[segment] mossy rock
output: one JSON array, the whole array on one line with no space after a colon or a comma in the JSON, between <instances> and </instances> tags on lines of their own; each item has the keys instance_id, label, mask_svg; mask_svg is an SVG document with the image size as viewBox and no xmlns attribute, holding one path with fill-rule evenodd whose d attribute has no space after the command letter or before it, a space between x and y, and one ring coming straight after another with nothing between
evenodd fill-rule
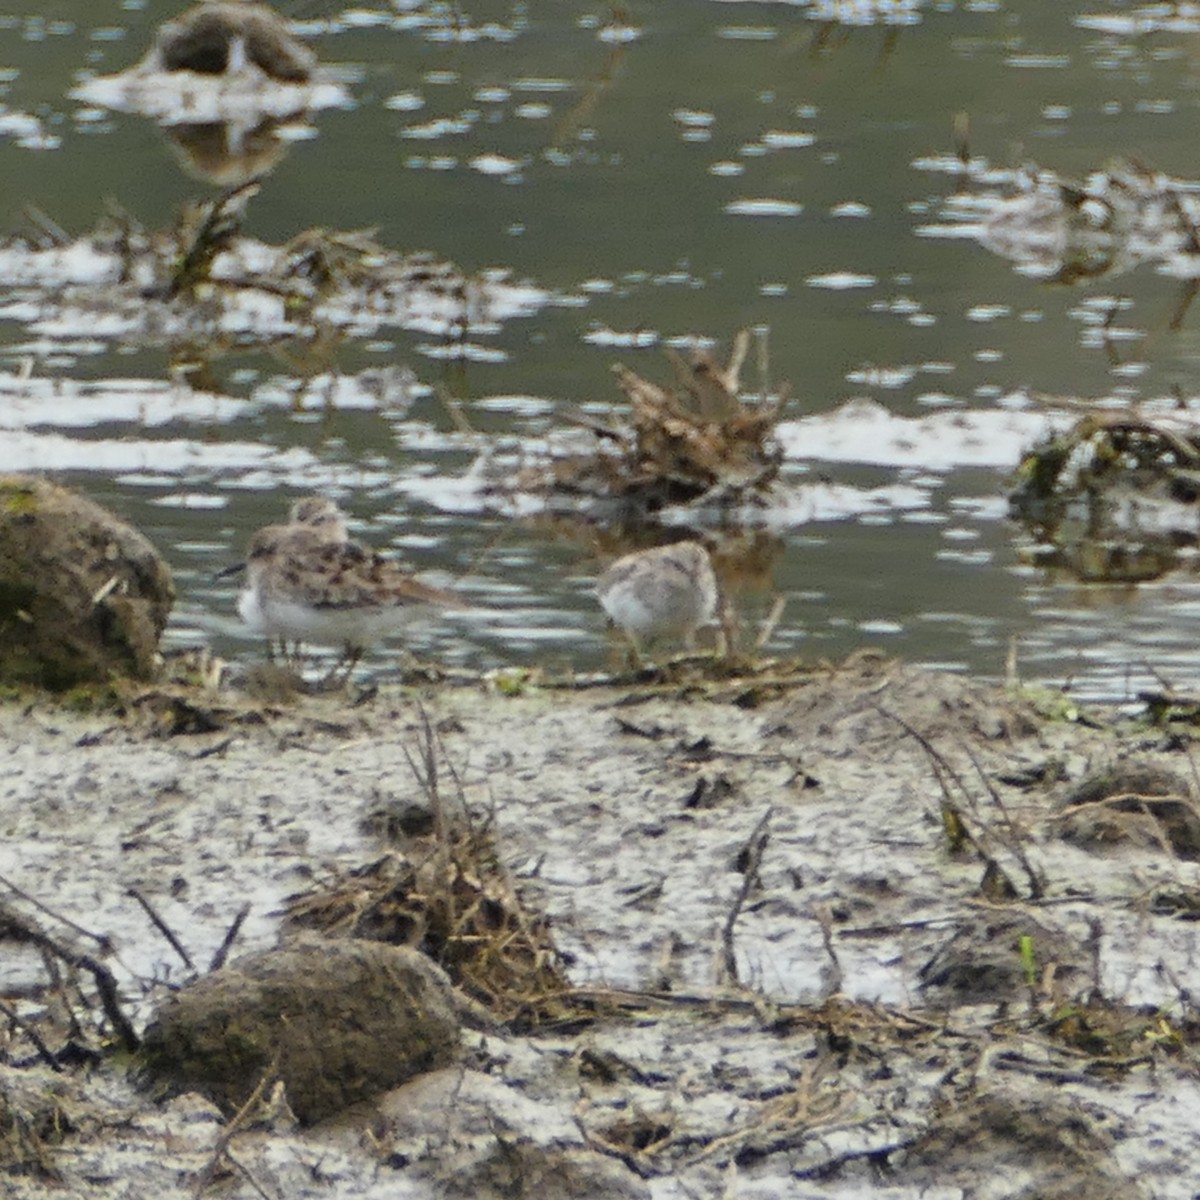
<instances>
[{"instance_id":1,"label":"mossy rock","mask_svg":"<svg viewBox=\"0 0 1200 1200\"><path fill-rule=\"evenodd\" d=\"M158 643L174 600L174 588L169 569L148 539L105 509L67 489L35 476L0 476L0 684L33 685L60 691L78 685L105 682L114 675L148 678L156 671Z\"/></svg>"},{"instance_id":2,"label":"mossy rock","mask_svg":"<svg viewBox=\"0 0 1200 1200\"><path fill-rule=\"evenodd\" d=\"M411 949L358 939L330 940L313 938L247 957L197 981L165 999L147 1030L141 1051L141 1074L146 1081L168 1096L197 1090L228 1111L237 1111L267 1074L282 1080L292 1112L304 1123L315 1122L394 1087L423 1072L450 1064L458 1055L460 1028L455 995L444 973L426 957Z\"/></svg>"}]
</instances>

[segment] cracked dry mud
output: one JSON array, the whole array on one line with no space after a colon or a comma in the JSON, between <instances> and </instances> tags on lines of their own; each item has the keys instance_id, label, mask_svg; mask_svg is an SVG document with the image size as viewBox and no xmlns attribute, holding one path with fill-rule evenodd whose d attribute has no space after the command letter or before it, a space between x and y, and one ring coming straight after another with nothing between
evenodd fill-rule
<instances>
[{"instance_id":1,"label":"cracked dry mud","mask_svg":"<svg viewBox=\"0 0 1200 1200\"><path fill-rule=\"evenodd\" d=\"M1155 803L1078 785L1124 762L1182 782L1193 779L1190 726L1107 713L1051 718L1020 694L866 655L833 669L764 666L740 678L688 673L636 687L535 688L507 697L485 686L383 691L358 706L330 697L266 707L225 695L145 693L120 715L79 716L40 702L0 708L0 865L7 909L73 938L28 897L112 941L109 963L134 1026L143 1028L163 991L189 974L127 891L139 889L199 965L209 962L242 904L251 904L234 955L274 945L286 898L379 857L389 819L429 803L410 765L426 713L440 735L441 787L491 826L500 861L531 911L546 915L575 994L562 1021L464 1032L462 1060L308 1129L296 1126L281 1096L230 1131L212 1103L191 1093L160 1104L135 1089L118 1054L51 1072L25 1032L40 1028L53 1051L70 987L49 987L46 961L30 947L2 941L6 1064L0 1067L0 1135L12 1196L503 1196L1004 1198L1191 1197L1200 1169L1195 1018L1190 1005L1200 867L1173 838L1183 794L1160 825ZM1107 805L1100 821L1080 824L1085 804ZM77 1012L98 1026L103 1014L76 1002ZM97 1046L101 1037L85 1027L74 1041Z\"/></svg>"}]
</instances>

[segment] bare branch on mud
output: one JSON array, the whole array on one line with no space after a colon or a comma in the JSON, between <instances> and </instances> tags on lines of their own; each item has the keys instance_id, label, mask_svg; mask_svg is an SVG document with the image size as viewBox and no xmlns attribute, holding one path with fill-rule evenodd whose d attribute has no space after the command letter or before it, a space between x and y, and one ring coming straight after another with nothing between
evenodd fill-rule
<instances>
[{"instance_id":1,"label":"bare branch on mud","mask_svg":"<svg viewBox=\"0 0 1200 1200\"><path fill-rule=\"evenodd\" d=\"M0 1001L0 1010L15 1026L19 1027L32 1043L40 1058L56 1073L61 1073L63 1069L55 1056L46 1045L34 1027L5 1002Z\"/></svg>"},{"instance_id":2,"label":"bare branch on mud","mask_svg":"<svg viewBox=\"0 0 1200 1200\"><path fill-rule=\"evenodd\" d=\"M273 1198L256 1180L248 1168L226 1148L225 1155L226 1160L244 1176L248 1183L263 1200L279 1200L278 1194Z\"/></svg>"},{"instance_id":3,"label":"bare branch on mud","mask_svg":"<svg viewBox=\"0 0 1200 1200\"><path fill-rule=\"evenodd\" d=\"M1044 895L1044 880L1027 857L1021 844L1022 834L1013 820L998 791L986 776L976 755L970 746L964 743L962 748L968 757L989 797L1000 813L1009 836L1005 843L1020 864L1029 881L1031 897L1039 900Z\"/></svg>"},{"instance_id":4,"label":"bare branch on mud","mask_svg":"<svg viewBox=\"0 0 1200 1200\"><path fill-rule=\"evenodd\" d=\"M826 973L826 981L821 997L822 1003L841 991L843 980L843 973L833 940L832 917L829 904L818 906L815 913L822 935L823 944L831 964L830 970Z\"/></svg>"},{"instance_id":5,"label":"bare branch on mud","mask_svg":"<svg viewBox=\"0 0 1200 1200\"><path fill-rule=\"evenodd\" d=\"M209 968L210 972L218 970L224 965L230 950L240 931L241 927L250 911L250 904L246 902L238 912L226 933L220 946L212 958Z\"/></svg>"},{"instance_id":6,"label":"bare branch on mud","mask_svg":"<svg viewBox=\"0 0 1200 1200\"><path fill-rule=\"evenodd\" d=\"M943 822L952 845L969 844L990 869L1001 870L977 834L972 832L963 817L961 808L954 802L949 784L953 783L969 806L975 808L975 800L962 778L943 755L926 737L896 714L876 705L877 711L895 722L919 744L930 760L943 794ZM980 765L968 747L964 749L1003 816L1009 836L1001 843L1016 858L1027 878L1031 899L1038 900L1044 895L1044 882L1019 843L1020 835L995 790L984 777Z\"/></svg>"},{"instance_id":7,"label":"bare branch on mud","mask_svg":"<svg viewBox=\"0 0 1200 1200\"><path fill-rule=\"evenodd\" d=\"M758 879L758 874L769 837L768 825L774 808L768 808L753 829L739 857L743 876L742 884L726 919L722 933L722 957L720 982L734 984L738 983L738 975L734 942L734 927L744 905Z\"/></svg>"},{"instance_id":8,"label":"bare branch on mud","mask_svg":"<svg viewBox=\"0 0 1200 1200\"><path fill-rule=\"evenodd\" d=\"M1089 953L1090 959L1092 990L1093 999L1103 996L1101 972L1101 950L1103 934L1103 925L1098 917L1088 917L1088 936L1084 944L1085 948Z\"/></svg>"},{"instance_id":9,"label":"bare branch on mud","mask_svg":"<svg viewBox=\"0 0 1200 1200\"><path fill-rule=\"evenodd\" d=\"M235 1115L227 1122L207 1163L197 1174L192 1191L193 1200L197 1200L214 1181L222 1159L227 1159L247 1176L255 1190L267 1200L271 1200L242 1164L235 1162L228 1153L230 1142L249 1122L249 1118L264 1096L267 1088L275 1079L278 1073L279 1061L277 1055L263 1073L251 1094Z\"/></svg>"},{"instance_id":10,"label":"bare branch on mud","mask_svg":"<svg viewBox=\"0 0 1200 1200\"><path fill-rule=\"evenodd\" d=\"M143 909L150 920L180 957L186 967L190 970L195 970L194 965L188 953L165 922L138 888L132 887L127 890L126 894L137 902Z\"/></svg>"},{"instance_id":11,"label":"bare branch on mud","mask_svg":"<svg viewBox=\"0 0 1200 1200\"><path fill-rule=\"evenodd\" d=\"M112 952L114 948L110 938L106 935L94 933L56 912L4 876L0 874L0 884L47 916L86 938L96 943L101 953L107 954Z\"/></svg>"},{"instance_id":12,"label":"bare branch on mud","mask_svg":"<svg viewBox=\"0 0 1200 1200\"><path fill-rule=\"evenodd\" d=\"M621 1161L627 1168L642 1178L650 1178L657 1173L651 1165L643 1160L641 1155L637 1152L611 1142L588 1129L583 1122L583 1115L590 1106L590 1101L585 1097L581 1097L572 1114L573 1122L589 1149Z\"/></svg>"},{"instance_id":13,"label":"bare branch on mud","mask_svg":"<svg viewBox=\"0 0 1200 1200\"><path fill-rule=\"evenodd\" d=\"M434 818L435 836L440 844L445 842L447 833L446 818L439 785L439 738L423 705L418 705L418 714L420 721L420 733L413 750L406 743L402 749L416 782L428 800Z\"/></svg>"},{"instance_id":14,"label":"bare branch on mud","mask_svg":"<svg viewBox=\"0 0 1200 1200\"><path fill-rule=\"evenodd\" d=\"M36 945L45 952L73 967L85 969L92 974L102 1007L122 1045L128 1051L133 1052L139 1047L140 1041L131 1024L121 1010L117 984L112 972L104 965L88 954L77 951L54 938L40 929L29 919L6 906L0 908L0 937L6 937ZM111 944L105 939L98 939L105 944Z\"/></svg>"}]
</instances>

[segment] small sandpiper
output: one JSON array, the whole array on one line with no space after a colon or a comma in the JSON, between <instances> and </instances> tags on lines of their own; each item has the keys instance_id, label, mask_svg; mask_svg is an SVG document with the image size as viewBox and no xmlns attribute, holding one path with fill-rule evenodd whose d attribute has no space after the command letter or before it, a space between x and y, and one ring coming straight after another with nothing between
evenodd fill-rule
<instances>
[{"instance_id":1,"label":"small sandpiper","mask_svg":"<svg viewBox=\"0 0 1200 1200\"><path fill-rule=\"evenodd\" d=\"M696 630L716 621L720 602L720 590L708 551L700 542L687 541L628 554L614 561L597 580L596 591L601 604L611 621L624 631L632 643L635 656L640 659L642 644L669 638L680 638L688 650L694 647Z\"/></svg>"},{"instance_id":2,"label":"small sandpiper","mask_svg":"<svg viewBox=\"0 0 1200 1200\"><path fill-rule=\"evenodd\" d=\"M335 501L325 496L313 496L300 499L294 502L289 511L289 525L304 525L320 532L327 540L337 542L346 542L350 540L349 531L345 514Z\"/></svg>"},{"instance_id":3,"label":"small sandpiper","mask_svg":"<svg viewBox=\"0 0 1200 1200\"><path fill-rule=\"evenodd\" d=\"M454 593L423 583L364 545L348 539L344 515L335 503L319 496L299 501L291 509L291 523L264 527L252 536L245 561L246 585L239 598L238 611L246 625L270 639L344 647L348 674L366 648L405 629L414 619L436 608L465 609L472 607Z\"/></svg>"}]
</instances>

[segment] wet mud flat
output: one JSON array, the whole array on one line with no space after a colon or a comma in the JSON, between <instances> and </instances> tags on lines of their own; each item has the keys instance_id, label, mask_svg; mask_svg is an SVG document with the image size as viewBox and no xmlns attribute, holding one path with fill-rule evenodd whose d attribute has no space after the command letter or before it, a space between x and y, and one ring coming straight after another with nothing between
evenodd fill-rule
<instances>
[{"instance_id":1,"label":"wet mud flat","mask_svg":"<svg viewBox=\"0 0 1200 1200\"><path fill-rule=\"evenodd\" d=\"M1200 1163L1194 983L1200 841L1189 709L1162 701L1137 712L1077 711L1058 698L1007 690L865 654L835 667L766 662L741 673L683 665L624 684L558 686L493 680L268 703L201 689L148 688L123 697L119 710L80 714L41 701L9 701L0 711L0 818L2 822L4 1059L0 1069L0 1141L12 1196L581 1196L1192 1197ZM87 944L113 975L127 1019L141 1031L165 993L206 968L246 905L231 957L272 947L295 900L371 874L429 808L458 812L489 831L499 870L549 933L566 986L555 996L518 994L463 1031L461 1059L317 1124L299 1124L278 1088L236 1116L193 1092L161 1100L136 1087L86 972L66 972L12 933L24 921ZM174 947L132 894L136 890L176 938Z\"/></svg>"}]
</instances>

